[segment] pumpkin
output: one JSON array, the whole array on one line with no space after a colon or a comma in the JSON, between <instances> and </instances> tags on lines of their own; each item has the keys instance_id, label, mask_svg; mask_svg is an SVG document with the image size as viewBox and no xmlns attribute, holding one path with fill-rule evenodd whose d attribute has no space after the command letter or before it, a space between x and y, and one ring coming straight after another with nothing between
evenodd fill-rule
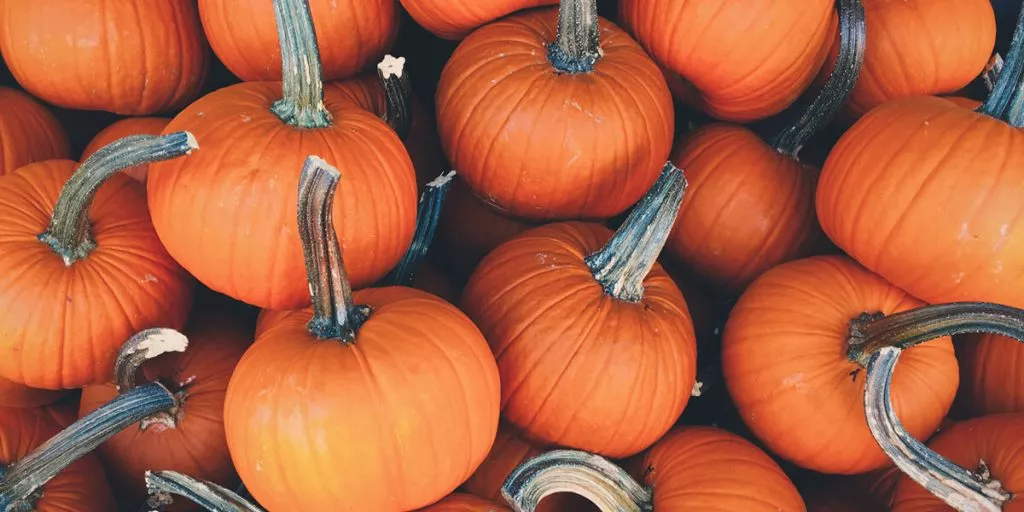
<instances>
[{"instance_id":1,"label":"pumpkin","mask_svg":"<svg viewBox=\"0 0 1024 512\"><path fill-rule=\"evenodd\" d=\"M507 506L497 504L469 494L458 493L454 493L432 505L418 510L418 512L512 512Z\"/></svg>"},{"instance_id":2,"label":"pumpkin","mask_svg":"<svg viewBox=\"0 0 1024 512\"><path fill-rule=\"evenodd\" d=\"M270 510L353 510L406 511L439 501L472 474L490 449L497 429L500 396L498 369L478 328L457 308L423 291L398 286L364 289L353 294L346 276L330 213L339 173L319 158L309 157L299 181L299 225L314 308L274 315L242 358L230 379L224 411L227 439L232 459L247 490Z\"/></svg>"},{"instance_id":3,"label":"pumpkin","mask_svg":"<svg viewBox=\"0 0 1024 512\"><path fill-rule=\"evenodd\" d=\"M881 469L855 476L829 476L823 481L817 482L802 493L809 512L886 512L890 510L897 482L902 474L896 466L891 465Z\"/></svg>"},{"instance_id":4,"label":"pumpkin","mask_svg":"<svg viewBox=\"0 0 1024 512\"><path fill-rule=\"evenodd\" d=\"M517 11L540 6L556 4L559 0L490 0L483 2L472 0L400 0L402 5L416 22L438 37L451 40L462 39L477 27Z\"/></svg>"},{"instance_id":5,"label":"pumpkin","mask_svg":"<svg viewBox=\"0 0 1024 512\"><path fill-rule=\"evenodd\" d=\"M600 224L577 222L554 223L532 229L494 249L477 267L463 292L462 308L482 330L496 358L501 375L502 416L535 443L580 449L611 457L625 457L642 451L660 438L680 416L694 386L696 359L694 331L685 300L672 280L655 260L673 221L686 185L681 171L669 162L660 178L614 235Z\"/></svg>"},{"instance_id":6,"label":"pumpkin","mask_svg":"<svg viewBox=\"0 0 1024 512\"><path fill-rule=\"evenodd\" d=\"M0 86L0 177L28 164L44 160L68 158L70 154L68 139L56 118L43 106L22 91Z\"/></svg>"},{"instance_id":7,"label":"pumpkin","mask_svg":"<svg viewBox=\"0 0 1024 512\"><path fill-rule=\"evenodd\" d=\"M825 60L834 28L831 0L808 0L799 2L768 0L754 3L742 2L715 3L713 8L704 0L619 0L619 18L625 29L637 38L654 59L670 73L682 76L679 83L684 92L680 99L718 119L737 122L758 120L780 112L793 103L812 81Z\"/></svg>"},{"instance_id":8,"label":"pumpkin","mask_svg":"<svg viewBox=\"0 0 1024 512\"><path fill-rule=\"evenodd\" d=\"M746 425L771 452L802 467L824 473L855 474L878 469L889 461L873 439L864 418L865 360L860 346L848 344L851 321L863 314L890 314L918 307L923 303L843 256L819 256L782 264L760 275L740 297L727 320L722 341L723 374L728 391ZM951 406L958 383L958 372L950 338L945 337L908 349L893 381L893 397L901 421L915 438L926 438L937 428Z\"/></svg>"},{"instance_id":9,"label":"pumpkin","mask_svg":"<svg viewBox=\"0 0 1024 512\"><path fill-rule=\"evenodd\" d=\"M264 82L241 83L212 92L189 106L171 121L166 131L187 129L203 142L205 150L179 162L151 166L147 183L150 210L157 233L170 254L199 281L215 291L261 308L282 309L300 308L309 304L309 292L303 281L302 253L298 243L295 205L292 196L303 159L312 152L343 162L345 175L335 216L354 287L366 287L384 276L401 258L413 235L416 204L416 185L411 160L397 135L384 121L328 90L323 94L316 45L307 3L302 0L274 0L281 40L287 42L280 53L285 62L283 84Z\"/></svg>"},{"instance_id":10,"label":"pumpkin","mask_svg":"<svg viewBox=\"0 0 1024 512\"><path fill-rule=\"evenodd\" d=\"M1024 362L1024 349L1018 341L995 334L970 334L954 339L960 369L961 379L955 408L965 417L974 417L1000 413L1024 412L1024 372L1020 371Z\"/></svg>"},{"instance_id":11,"label":"pumpkin","mask_svg":"<svg viewBox=\"0 0 1024 512\"><path fill-rule=\"evenodd\" d=\"M451 163L479 197L504 214L535 220L558 219L598 219L616 216L638 200L655 180L670 151L674 124L672 99L660 71L637 43L615 25L598 17L595 0L562 0L559 9L530 10L481 27L461 42L443 69L436 95L438 127L443 148Z\"/></svg>"},{"instance_id":12,"label":"pumpkin","mask_svg":"<svg viewBox=\"0 0 1024 512\"><path fill-rule=\"evenodd\" d=\"M208 65L208 51L195 3L191 1L155 2L148 0L56 0L41 2L34 0L5 0L0 7L0 49L7 64L17 81L31 94L57 106L83 110L103 110L125 115L148 115L178 109L199 93L205 79Z\"/></svg>"},{"instance_id":13,"label":"pumpkin","mask_svg":"<svg viewBox=\"0 0 1024 512\"><path fill-rule=\"evenodd\" d=\"M11 408L31 408L38 407L52 403L62 398L66 393L63 391L43 390L26 387L4 379L0 379L0 407Z\"/></svg>"},{"instance_id":14,"label":"pumpkin","mask_svg":"<svg viewBox=\"0 0 1024 512\"><path fill-rule=\"evenodd\" d=\"M136 510L146 501L144 475L147 470L173 470L224 485L238 483L226 443L223 422L223 407L228 381L235 366L253 338L253 328L244 315L206 300L197 304L183 332L189 338L189 351L182 353L172 353L146 362L141 369L146 381L159 381L175 394L181 405L159 421L144 422L117 434L100 447L98 452L108 472L123 508ZM124 383L111 383L83 388L79 415L86 415L118 395L118 388L125 389Z\"/></svg>"},{"instance_id":15,"label":"pumpkin","mask_svg":"<svg viewBox=\"0 0 1024 512\"><path fill-rule=\"evenodd\" d=\"M355 75L380 58L394 44L398 29L398 11L395 0L309 0L308 5L312 13L317 42L321 52L324 80L337 80ZM203 28L215 54L233 74L245 81L277 81L282 73L282 63L277 57L281 51L275 26L275 14L271 2L266 0L199 0L198 4Z\"/></svg>"},{"instance_id":16,"label":"pumpkin","mask_svg":"<svg viewBox=\"0 0 1024 512\"><path fill-rule=\"evenodd\" d=\"M122 119L101 130L87 145L83 152L83 161L103 147L121 138L131 135L159 135L171 120L159 117L136 117ZM121 172L145 184L149 165L140 165L121 171Z\"/></svg>"},{"instance_id":17,"label":"pumpkin","mask_svg":"<svg viewBox=\"0 0 1024 512\"><path fill-rule=\"evenodd\" d=\"M66 389L108 381L119 345L136 331L153 326L181 327L185 321L192 299L193 281L162 247L150 221L144 191L136 180L115 174L121 169L158 160L179 157L199 147L189 133L176 133L160 137L139 135L124 138L102 149L80 165L70 160L51 160L28 165L0 180L0 298L0 377L20 384L43 389Z\"/></svg>"}]
</instances>

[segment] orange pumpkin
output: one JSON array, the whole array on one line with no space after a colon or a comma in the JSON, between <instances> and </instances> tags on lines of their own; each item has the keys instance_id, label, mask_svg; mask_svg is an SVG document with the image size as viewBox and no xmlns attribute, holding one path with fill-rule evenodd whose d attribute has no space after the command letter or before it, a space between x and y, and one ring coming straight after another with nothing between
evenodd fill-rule
<instances>
[{"instance_id":1,"label":"orange pumpkin","mask_svg":"<svg viewBox=\"0 0 1024 512\"><path fill-rule=\"evenodd\" d=\"M323 62L324 80L338 80L357 74L380 58L394 44L398 29L398 10L395 0L308 0ZM230 71L244 81L275 81L280 79L282 70L278 40L272 3L266 0L199 0L198 4L203 28L214 52Z\"/></svg>"},{"instance_id":2,"label":"orange pumpkin","mask_svg":"<svg viewBox=\"0 0 1024 512\"><path fill-rule=\"evenodd\" d=\"M274 6L281 19L281 39L292 43L282 48L284 83L254 82L238 84L213 92L192 104L171 121L166 131L187 129L203 142L203 151L181 161L151 166L147 186L154 226L170 254L201 282L217 292L259 307L277 309L299 308L309 304L308 290L303 281L302 253L298 244L295 205L292 199L302 161L309 154L323 154L344 164L344 179L335 216L354 287L366 287L384 276L401 258L413 235L416 204L416 186L410 157L393 130L376 116L356 106L332 89L323 94L308 5L302 0L274 0Z\"/></svg>"},{"instance_id":3,"label":"orange pumpkin","mask_svg":"<svg viewBox=\"0 0 1024 512\"><path fill-rule=\"evenodd\" d=\"M821 256L786 263L769 270L750 285L733 308L723 333L722 346L723 373L730 394L747 427L774 453L805 468L825 473L860 474L883 466L889 461L872 438L864 417L865 364L858 349L847 342L851 321L863 314L889 314L919 307L921 302L843 256ZM950 338L944 337L906 350L892 385L893 398L901 421L915 438L925 438L935 431L950 408L958 383L958 372Z\"/></svg>"},{"instance_id":4,"label":"orange pumpkin","mask_svg":"<svg viewBox=\"0 0 1024 512\"><path fill-rule=\"evenodd\" d=\"M475 321L490 344L501 372L502 416L531 439L542 444L572 447L612 457L632 456L654 443L674 424L688 402L694 384L696 359L694 333L684 297L655 259L669 231L686 185L680 170L668 163L663 174L614 236L606 227L594 223L568 222L550 224L529 230L492 251L477 267L463 293L462 309Z\"/></svg>"},{"instance_id":5,"label":"orange pumpkin","mask_svg":"<svg viewBox=\"0 0 1024 512\"><path fill-rule=\"evenodd\" d=\"M177 109L195 97L203 86L208 64L208 51L195 3L191 1L156 2L149 0L47 0L6 0L0 4L0 49L7 64L19 84L33 95L55 105L82 110L103 110L126 115L148 115Z\"/></svg>"},{"instance_id":6,"label":"orange pumpkin","mask_svg":"<svg viewBox=\"0 0 1024 512\"><path fill-rule=\"evenodd\" d=\"M444 39L455 40L463 38L476 28L497 19L517 11L539 6L556 4L559 0L490 0L483 2L476 0L400 0L402 5L416 22L434 34Z\"/></svg>"},{"instance_id":7,"label":"orange pumpkin","mask_svg":"<svg viewBox=\"0 0 1024 512\"><path fill-rule=\"evenodd\" d=\"M960 369L961 381L958 391L956 410L966 417L974 417L1000 413L1024 413L1024 370L1024 347L1016 340L995 334L971 334L954 339Z\"/></svg>"},{"instance_id":8,"label":"orange pumpkin","mask_svg":"<svg viewBox=\"0 0 1024 512\"><path fill-rule=\"evenodd\" d=\"M560 8L529 11L505 18L476 30L460 44L443 69L437 91L437 118L442 144L449 160L478 196L503 213L528 219L597 219L615 216L637 201L654 182L669 153L674 126L672 99L661 73L639 45L617 26L598 17L594 0L562 0Z\"/></svg>"},{"instance_id":9,"label":"orange pumpkin","mask_svg":"<svg viewBox=\"0 0 1024 512\"><path fill-rule=\"evenodd\" d=\"M0 379L0 407L11 408L31 408L38 407L52 403L62 398L66 393L62 391L45 390L30 388L4 379Z\"/></svg>"},{"instance_id":10,"label":"orange pumpkin","mask_svg":"<svg viewBox=\"0 0 1024 512\"><path fill-rule=\"evenodd\" d=\"M734 2L710 3L706 0L619 0L619 16L624 28L636 37L655 60L671 74L681 75L682 101L719 119L738 122L754 121L778 113L794 102L812 81L827 55L834 25L831 0Z\"/></svg>"},{"instance_id":11,"label":"orange pumpkin","mask_svg":"<svg viewBox=\"0 0 1024 512\"><path fill-rule=\"evenodd\" d=\"M469 494L455 493L432 505L418 510L417 512L513 512L507 506L499 505L494 502L485 500Z\"/></svg>"},{"instance_id":12,"label":"orange pumpkin","mask_svg":"<svg viewBox=\"0 0 1024 512\"><path fill-rule=\"evenodd\" d=\"M119 344L137 331L152 326L183 326L192 298L193 281L162 247L149 218L144 191L136 180L115 174L119 169L183 155L198 147L191 134L177 133L161 137L139 136L124 138L100 151L81 165L69 160L51 160L29 165L0 180L0 335L0 377L22 384L43 389L73 388L108 381Z\"/></svg>"},{"instance_id":13,"label":"orange pumpkin","mask_svg":"<svg viewBox=\"0 0 1024 512\"><path fill-rule=\"evenodd\" d=\"M84 160L103 147L123 137L131 135L159 135L171 120L167 118L155 117L137 117L133 118L126 118L113 123L99 132L87 145L80 160ZM148 171L148 165L140 165L121 171L123 173L145 184Z\"/></svg>"},{"instance_id":14,"label":"orange pumpkin","mask_svg":"<svg viewBox=\"0 0 1024 512\"><path fill-rule=\"evenodd\" d=\"M890 466L857 476L832 476L808 489L803 494L808 512L886 512L890 510L897 482L902 474L896 466Z\"/></svg>"},{"instance_id":15,"label":"orange pumpkin","mask_svg":"<svg viewBox=\"0 0 1024 512\"><path fill-rule=\"evenodd\" d=\"M311 156L302 173L299 186L299 223L314 308L273 315L239 363L229 383L225 407L225 428L232 459L248 491L270 510L406 511L434 503L450 493L478 467L491 447L497 428L500 396L498 370L477 327L455 307L427 293L404 287L370 288L351 294L331 220L331 205L339 174L321 160Z\"/></svg>"},{"instance_id":16,"label":"orange pumpkin","mask_svg":"<svg viewBox=\"0 0 1024 512\"><path fill-rule=\"evenodd\" d=\"M70 154L68 139L56 118L43 106L22 91L0 86L0 177L28 164L44 160L68 158Z\"/></svg>"}]
</instances>

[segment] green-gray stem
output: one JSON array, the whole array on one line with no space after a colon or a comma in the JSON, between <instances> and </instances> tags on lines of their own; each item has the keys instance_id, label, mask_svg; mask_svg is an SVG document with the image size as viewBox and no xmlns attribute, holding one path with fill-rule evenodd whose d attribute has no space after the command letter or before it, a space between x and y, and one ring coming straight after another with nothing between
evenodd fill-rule
<instances>
[{"instance_id":1,"label":"green-gray stem","mask_svg":"<svg viewBox=\"0 0 1024 512\"><path fill-rule=\"evenodd\" d=\"M173 329L161 328L154 328L140 331L123 344L117 355L114 368L115 382L118 392L122 394L136 389L136 378L143 363L164 354L174 352L184 352L188 345L188 339L181 333ZM181 408L187 397L187 390L181 389L173 392L175 397L175 406L165 411L161 411L140 421L140 430L146 430L150 425L159 424L169 428L176 428L181 414Z\"/></svg>"},{"instance_id":2,"label":"green-gray stem","mask_svg":"<svg viewBox=\"0 0 1024 512\"><path fill-rule=\"evenodd\" d=\"M979 107L978 112L1004 121L1016 128L1024 127L1024 9L1022 9L1013 36L1010 47L996 81L994 88L984 103Z\"/></svg>"},{"instance_id":3,"label":"green-gray stem","mask_svg":"<svg viewBox=\"0 0 1024 512\"><path fill-rule=\"evenodd\" d=\"M396 266L381 282L385 285L393 285L410 286L414 279L416 272L426 256L435 235L445 198L456 173L453 169L442 174L427 184L419 202L414 236L411 244L404 256Z\"/></svg>"},{"instance_id":4,"label":"green-gray stem","mask_svg":"<svg viewBox=\"0 0 1024 512\"><path fill-rule=\"evenodd\" d=\"M81 164L64 185L58 197L49 226L38 238L59 255L67 266L86 257L97 246L91 237L88 216L94 197L102 184L117 172L137 165L172 159L187 154L199 147L195 138L188 132L178 132L161 136L135 135L122 138L100 149Z\"/></svg>"},{"instance_id":5,"label":"green-gray stem","mask_svg":"<svg viewBox=\"0 0 1024 512\"><path fill-rule=\"evenodd\" d=\"M411 95L411 82L405 69L405 58L386 55L377 66L378 75L385 93L386 103L386 110L382 120L388 123L401 138L405 139L409 132L412 124Z\"/></svg>"},{"instance_id":6,"label":"green-gray stem","mask_svg":"<svg viewBox=\"0 0 1024 512\"><path fill-rule=\"evenodd\" d=\"M654 265L672 229L687 186L683 171L668 161L656 182L641 199L618 230L602 249L586 257L586 263L607 294L621 300L629 302L640 302L644 293L643 281Z\"/></svg>"},{"instance_id":7,"label":"green-gray stem","mask_svg":"<svg viewBox=\"0 0 1024 512\"><path fill-rule=\"evenodd\" d=\"M282 64L282 87L283 97L272 105L271 111L288 125L301 128L323 128L331 125L331 116L324 103L321 62L316 35L308 0L274 0L273 2L281 52Z\"/></svg>"},{"instance_id":8,"label":"green-gray stem","mask_svg":"<svg viewBox=\"0 0 1024 512\"><path fill-rule=\"evenodd\" d=\"M983 71L982 76L982 81L988 93L991 94L1000 75L1005 64L1000 53L994 53L990 60Z\"/></svg>"},{"instance_id":9,"label":"green-gray stem","mask_svg":"<svg viewBox=\"0 0 1024 512\"><path fill-rule=\"evenodd\" d=\"M171 504L174 500L169 495L178 495L186 498L212 512L264 512L263 510L237 494L212 482L202 481L180 473L171 471L147 471L145 477L148 492L152 495L150 502L150 508L155 509Z\"/></svg>"},{"instance_id":10,"label":"green-gray stem","mask_svg":"<svg viewBox=\"0 0 1024 512\"><path fill-rule=\"evenodd\" d=\"M526 461L514 470L507 478L502 487L502 495L516 512L533 512L544 497L561 492L571 492L587 498L603 512L642 512L653 511L653 497L651 491L638 484L627 472L598 455L572 450L555 450L544 453Z\"/></svg>"},{"instance_id":11,"label":"green-gray stem","mask_svg":"<svg viewBox=\"0 0 1024 512\"><path fill-rule=\"evenodd\" d=\"M560 0L559 8L558 27L556 41L548 46L548 57L550 62L558 71L566 73L583 73L592 71L594 66L601 57L599 19L596 0Z\"/></svg>"}]
</instances>

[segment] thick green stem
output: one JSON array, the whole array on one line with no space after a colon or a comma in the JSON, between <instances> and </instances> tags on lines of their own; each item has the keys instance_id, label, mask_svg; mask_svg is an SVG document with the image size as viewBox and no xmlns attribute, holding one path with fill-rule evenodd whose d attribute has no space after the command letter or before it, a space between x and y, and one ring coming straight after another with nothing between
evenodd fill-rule
<instances>
[{"instance_id":1,"label":"thick green stem","mask_svg":"<svg viewBox=\"0 0 1024 512\"><path fill-rule=\"evenodd\" d=\"M383 120L389 124L401 138L405 139L409 132L412 124L411 95L411 82L404 68L406 59L402 57L396 58L390 55L385 55L382 61L377 65L378 75L385 93L386 101L386 109Z\"/></svg>"},{"instance_id":2,"label":"thick green stem","mask_svg":"<svg viewBox=\"0 0 1024 512\"><path fill-rule=\"evenodd\" d=\"M1012 126L1018 128L1024 126L1024 8L1019 15L1017 24L1010 47L991 93L978 111L986 115L1003 120Z\"/></svg>"},{"instance_id":3,"label":"thick green stem","mask_svg":"<svg viewBox=\"0 0 1024 512\"><path fill-rule=\"evenodd\" d=\"M135 135L122 138L100 149L82 163L64 185L58 197L49 226L38 238L63 258L65 265L69 266L88 255L96 246L90 235L89 211L96 194L103 183L117 172L138 165L172 159L187 154L200 147L190 132L177 132L163 136Z\"/></svg>"},{"instance_id":4,"label":"thick green stem","mask_svg":"<svg viewBox=\"0 0 1024 512\"><path fill-rule=\"evenodd\" d=\"M272 105L271 111L288 125L301 128L323 128L331 125L331 116L324 103L321 61L313 22L308 0L273 0L281 53L283 74L282 79L283 97Z\"/></svg>"},{"instance_id":5,"label":"thick green stem","mask_svg":"<svg viewBox=\"0 0 1024 512\"><path fill-rule=\"evenodd\" d=\"M598 455L572 450L554 450L525 461L508 476L502 487L502 495L512 506L516 512L533 512L544 497L561 492L571 492L587 498L603 512L639 512L654 511L652 493L634 480L627 472Z\"/></svg>"},{"instance_id":6,"label":"thick green stem","mask_svg":"<svg viewBox=\"0 0 1024 512\"><path fill-rule=\"evenodd\" d=\"M1001 55L998 53L994 53L983 71L981 78L987 92L991 94L993 91L1004 66L1004 62Z\"/></svg>"},{"instance_id":7,"label":"thick green stem","mask_svg":"<svg viewBox=\"0 0 1024 512\"><path fill-rule=\"evenodd\" d=\"M338 340L346 344L354 343L358 329L370 314L370 307L353 305L352 291L344 266L339 242L333 225L332 208L336 189L340 176L339 171L317 156L309 156L303 166L298 187L298 224L308 282L311 292L314 315L308 324L309 331L318 338Z\"/></svg>"},{"instance_id":8,"label":"thick green stem","mask_svg":"<svg viewBox=\"0 0 1024 512\"><path fill-rule=\"evenodd\" d=\"M136 389L136 378L142 364L165 353L186 351L189 339L176 330L164 328L153 328L140 331L123 344L115 360L114 375L116 388L122 394ZM176 428L182 412L181 408L187 398L187 390L174 390L175 406L165 411L161 411L140 420L140 429L145 430L154 423L169 428Z\"/></svg>"},{"instance_id":9,"label":"thick green stem","mask_svg":"<svg viewBox=\"0 0 1024 512\"><path fill-rule=\"evenodd\" d=\"M556 41L548 46L548 57L550 62L558 71L566 73L583 73L592 71L594 66L601 57L599 19L596 0L560 0L558 26Z\"/></svg>"},{"instance_id":10,"label":"thick green stem","mask_svg":"<svg viewBox=\"0 0 1024 512\"><path fill-rule=\"evenodd\" d=\"M200 480L172 471L147 471L145 477L148 491L151 495L150 504L151 509L158 509L173 503L172 495L182 496L212 512L262 512L264 511L237 494L214 483Z\"/></svg>"},{"instance_id":11,"label":"thick green stem","mask_svg":"<svg viewBox=\"0 0 1024 512\"><path fill-rule=\"evenodd\" d=\"M687 186L683 171L668 161L658 179L651 188L637 204L624 222L603 248L585 258L594 276L608 295L627 302L640 302L644 293L643 281L654 265L665 243L674 223Z\"/></svg>"},{"instance_id":12,"label":"thick green stem","mask_svg":"<svg viewBox=\"0 0 1024 512\"><path fill-rule=\"evenodd\" d=\"M415 231L412 243L403 257L393 270L381 282L385 285L391 285L410 286L414 279L416 272L427 254L436 232L444 201L456 172L452 170L441 174L427 185L419 201Z\"/></svg>"},{"instance_id":13,"label":"thick green stem","mask_svg":"<svg viewBox=\"0 0 1024 512\"><path fill-rule=\"evenodd\" d=\"M836 7L839 17L839 49L834 68L826 83L818 94L808 101L801 101L796 111L800 113L795 121L766 139L770 146L782 153L794 157L812 136L833 119L852 90L858 78L863 62L866 34L864 10L860 0L837 0Z\"/></svg>"}]
</instances>

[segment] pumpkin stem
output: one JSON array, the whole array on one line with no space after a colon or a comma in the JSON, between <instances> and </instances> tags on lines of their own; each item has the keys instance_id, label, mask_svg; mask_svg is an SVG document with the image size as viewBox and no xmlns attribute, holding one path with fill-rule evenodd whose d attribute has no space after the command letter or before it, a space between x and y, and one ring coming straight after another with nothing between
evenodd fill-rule
<instances>
[{"instance_id":1,"label":"pumpkin stem","mask_svg":"<svg viewBox=\"0 0 1024 512\"><path fill-rule=\"evenodd\" d=\"M160 355L171 352L184 352L188 345L188 339L176 330L164 328L152 328L137 333L124 343L118 353L114 366L115 382L118 392L122 394L136 389L136 376L143 363ZM140 421L140 430L146 430L150 425L160 424L170 428L176 428L181 408L187 397L187 390L181 389L174 393L176 404L170 410L161 411Z\"/></svg>"},{"instance_id":2,"label":"pumpkin stem","mask_svg":"<svg viewBox=\"0 0 1024 512\"><path fill-rule=\"evenodd\" d=\"M1016 128L1024 127L1024 8L1017 18L1018 19L1009 50L1000 69L992 91L984 103L979 107L978 112L1004 121Z\"/></svg>"},{"instance_id":3,"label":"pumpkin stem","mask_svg":"<svg viewBox=\"0 0 1024 512\"><path fill-rule=\"evenodd\" d=\"M377 66L378 74L386 96L386 109L383 120L389 124L402 140L409 134L412 123L411 114L411 82L404 68L406 60L403 56L397 58L391 55L385 55L383 59Z\"/></svg>"},{"instance_id":4,"label":"pumpkin stem","mask_svg":"<svg viewBox=\"0 0 1024 512\"><path fill-rule=\"evenodd\" d=\"M135 135L122 138L100 149L82 163L63 186L55 205L49 226L37 237L59 255L67 266L86 257L97 245L91 238L88 214L96 194L103 183L117 172L137 165L171 159L188 154L199 147L195 138L188 132L179 132L161 136Z\"/></svg>"},{"instance_id":5,"label":"pumpkin stem","mask_svg":"<svg viewBox=\"0 0 1024 512\"><path fill-rule=\"evenodd\" d=\"M368 318L371 312L369 306L353 305L351 286L345 270L339 242L333 225L332 214L333 201L340 174L335 168L317 156L309 156L303 166L298 187L298 224L308 281L311 292L314 315L308 324L309 331L319 339L334 339L346 344L354 343L358 329Z\"/></svg>"},{"instance_id":6,"label":"pumpkin stem","mask_svg":"<svg viewBox=\"0 0 1024 512\"><path fill-rule=\"evenodd\" d=\"M285 123L291 126L301 128L323 128L331 125L331 115L324 104L321 62L316 35L308 0L273 0L282 60L282 87L283 97L272 105L271 111Z\"/></svg>"},{"instance_id":7,"label":"pumpkin stem","mask_svg":"<svg viewBox=\"0 0 1024 512\"><path fill-rule=\"evenodd\" d=\"M991 94L1000 75L1004 66L1004 61L1002 57L999 53L994 53L987 64L981 75L982 82L987 92Z\"/></svg>"},{"instance_id":8,"label":"pumpkin stem","mask_svg":"<svg viewBox=\"0 0 1024 512\"><path fill-rule=\"evenodd\" d=\"M822 89L813 99L799 103L799 118L773 135L766 138L769 145L781 153L796 158L797 154L811 137L834 118L852 90L858 78L863 62L866 36L865 13L860 0L837 0L836 7L839 17L839 50L833 70Z\"/></svg>"},{"instance_id":9,"label":"pumpkin stem","mask_svg":"<svg viewBox=\"0 0 1024 512\"><path fill-rule=\"evenodd\" d=\"M173 471L147 471L145 477L147 489L151 496L148 504L151 509L156 509L173 504L172 494L182 496L201 506L206 510L225 512L265 512L237 494L212 482L204 481Z\"/></svg>"},{"instance_id":10,"label":"pumpkin stem","mask_svg":"<svg viewBox=\"0 0 1024 512\"><path fill-rule=\"evenodd\" d=\"M594 66L601 57L599 19L596 0L560 0L559 7L558 27L556 41L548 46L548 59L557 70L564 73L583 73L592 71Z\"/></svg>"},{"instance_id":11,"label":"pumpkin stem","mask_svg":"<svg viewBox=\"0 0 1024 512\"><path fill-rule=\"evenodd\" d=\"M1012 495L1003 489L999 481L993 480L986 469L977 472L967 470L929 449L906 431L897 417L891 398L891 384L897 360L902 352L901 348L891 346L882 348L871 356L867 369L865 393L865 413L870 431L882 449L902 472L956 510L965 511L984 511L999 512Z\"/></svg>"},{"instance_id":12,"label":"pumpkin stem","mask_svg":"<svg viewBox=\"0 0 1024 512\"><path fill-rule=\"evenodd\" d=\"M924 306L888 316L877 313L864 313L851 320L848 338L848 359L866 368L872 355L884 347L908 348L942 336L979 332L992 333L1024 340L1024 310L998 304L974 302L963 302Z\"/></svg>"},{"instance_id":13,"label":"pumpkin stem","mask_svg":"<svg viewBox=\"0 0 1024 512\"><path fill-rule=\"evenodd\" d=\"M502 495L512 506L515 512L533 512L544 497L561 492L571 492L587 498L603 512L645 512L654 510L652 492L637 482L625 471L600 456L577 450L553 450L537 456L524 462L509 475L502 487Z\"/></svg>"},{"instance_id":14,"label":"pumpkin stem","mask_svg":"<svg viewBox=\"0 0 1024 512\"><path fill-rule=\"evenodd\" d=\"M456 171L452 170L443 173L427 184L419 200L415 230L412 242L404 256L396 266L381 282L385 285L411 286L417 270L426 256L435 234L440 217L444 201Z\"/></svg>"},{"instance_id":15,"label":"pumpkin stem","mask_svg":"<svg viewBox=\"0 0 1024 512\"><path fill-rule=\"evenodd\" d=\"M159 412L168 410L175 405L174 395L158 383L149 383L116 397L106 404L75 422L39 447L26 457L6 467L0 480L0 511L17 510L51 479L71 464L96 448L117 433L143 419Z\"/></svg>"},{"instance_id":16,"label":"pumpkin stem","mask_svg":"<svg viewBox=\"0 0 1024 512\"><path fill-rule=\"evenodd\" d=\"M687 184L683 171L668 161L657 180L635 207L624 222L603 248L585 258L586 263L607 294L627 302L639 302L644 296L643 281L654 265L665 243L675 221Z\"/></svg>"}]
</instances>

